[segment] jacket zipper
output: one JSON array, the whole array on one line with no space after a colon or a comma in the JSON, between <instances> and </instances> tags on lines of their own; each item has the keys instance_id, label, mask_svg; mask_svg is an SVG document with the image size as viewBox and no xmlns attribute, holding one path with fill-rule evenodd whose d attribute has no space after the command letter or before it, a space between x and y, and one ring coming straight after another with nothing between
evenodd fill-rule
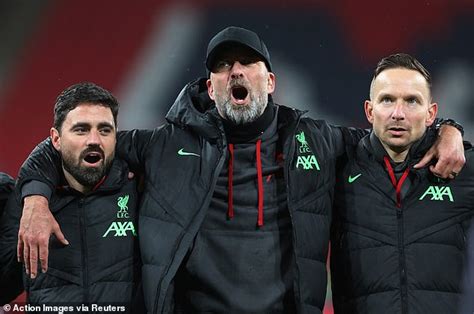
<instances>
[{"instance_id":1,"label":"jacket zipper","mask_svg":"<svg viewBox=\"0 0 474 314\"><path fill-rule=\"evenodd\" d=\"M403 314L408 312L407 303L407 282L406 265L404 247L404 232L402 202L402 187L409 174L409 169L411 168L406 168L401 177L397 180L393 169L391 165L390 159L388 156L384 156L384 162L386 167L392 184L395 189L396 199L396 207L398 238L399 265L400 287L401 313Z\"/></svg>"},{"instance_id":2,"label":"jacket zipper","mask_svg":"<svg viewBox=\"0 0 474 314\"><path fill-rule=\"evenodd\" d=\"M220 172L223 167L225 160L226 156L224 150L227 146L223 144L219 140L216 145L221 155L217 163L217 167L215 169L214 174L211 181L211 184L206 196L205 203L211 198ZM159 307L160 300L159 296L162 289L163 280L164 280L165 275L160 278L157 286L154 300L155 300L152 311L153 314L159 313L163 313L167 294L163 295L163 301ZM165 274L167 274L170 268L173 263L173 261L167 264L167 269ZM182 239L183 239L184 235L179 239L178 243L181 243ZM176 251L180 245L178 244ZM175 256L175 254L172 255Z\"/></svg>"},{"instance_id":3,"label":"jacket zipper","mask_svg":"<svg viewBox=\"0 0 474 314\"><path fill-rule=\"evenodd\" d=\"M399 272L400 280L400 284L401 306L401 313L403 314L408 312L407 305L407 282L406 265L404 247L404 239L403 241L404 234L403 215L403 211L401 207L401 202L397 208L397 212L398 234L398 240L399 260L400 274Z\"/></svg>"},{"instance_id":4,"label":"jacket zipper","mask_svg":"<svg viewBox=\"0 0 474 314\"><path fill-rule=\"evenodd\" d=\"M83 277L83 302L87 305L89 301L88 274L87 251L86 229L85 218L85 213L84 200L82 197L79 201L80 217L80 221L81 243L81 255L82 259Z\"/></svg>"},{"instance_id":5,"label":"jacket zipper","mask_svg":"<svg viewBox=\"0 0 474 314\"><path fill-rule=\"evenodd\" d=\"M299 276L297 273L298 268L297 264L297 260L296 243L297 243L296 234L294 223L293 211L290 207L290 196L289 175L291 163L293 160L293 155L295 151L295 147L294 134L300 123L301 115L298 117L293 129L290 133L290 140L288 153L284 166L285 183L287 195L287 206L289 213L291 222L292 232L292 245L294 265L295 270L294 274L294 283ZM299 281L294 288L295 305L298 310L300 308L301 298L300 296Z\"/></svg>"}]
</instances>

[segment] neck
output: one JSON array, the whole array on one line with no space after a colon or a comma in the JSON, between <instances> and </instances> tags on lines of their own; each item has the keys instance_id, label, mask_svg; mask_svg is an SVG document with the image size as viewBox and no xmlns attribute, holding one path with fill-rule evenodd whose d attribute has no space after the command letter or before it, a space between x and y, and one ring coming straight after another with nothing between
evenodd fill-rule
<instances>
[{"instance_id":1,"label":"neck","mask_svg":"<svg viewBox=\"0 0 474 314\"><path fill-rule=\"evenodd\" d=\"M390 157L394 162L404 162L408 154L409 148L404 148L404 149L400 151L396 151L390 148L390 146L389 146L384 143L382 143L386 151Z\"/></svg>"},{"instance_id":2,"label":"neck","mask_svg":"<svg viewBox=\"0 0 474 314\"><path fill-rule=\"evenodd\" d=\"M228 120L222 119L224 128L227 138L228 142L236 144L243 143L254 139L261 135L268 127L274 119L276 109L274 104L270 100L261 116L252 122L240 125L237 125L232 122Z\"/></svg>"},{"instance_id":3,"label":"neck","mask_svg":"<svg viewBox=\"0 0 474 314\"><path fill-rule=\"evenodd\" d=\"M70 187L84 194L85 194L89 193L92 189L92 187L85 186L79 183L68 171L63 168L64 175L66 180Z\"/></svg>"}]
</instances>

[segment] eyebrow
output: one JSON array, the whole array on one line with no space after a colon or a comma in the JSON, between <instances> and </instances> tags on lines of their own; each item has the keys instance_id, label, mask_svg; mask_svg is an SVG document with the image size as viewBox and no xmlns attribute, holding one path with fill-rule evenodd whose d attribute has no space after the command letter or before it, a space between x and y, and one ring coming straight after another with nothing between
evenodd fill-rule
<instances>
[{"instance_id":1,"label":"eyebrow","mask_svg":"<svg viewBox=\"0 0 474 314\"><path fill-rule=\"evenodd\" d=\"M413 98L420 99L422 98L422 95L414 93L410 93L410 94L404 96L403 99ZM382 99L386 97L395 98L397 98L398 97L390 93L386 93L386 92L379 95L378 95L377 99Z\"/></svg>"},{"instance_id":2,"label":"eyebrow","mask_svg":"<svg viewBox=\"0 0 474 314\"><path fill-rule=\"evenodd\" d=\"M114 127L111 123L107 122L102 122L98 124L98 128L109 127L113 129L114 129Z\"/></svg>"},{"instance_id":3,"label":"eyebrow","mask_svg":"<svg viewBox=\"0 0 474 314\"><path fill-rule=\"evenodd\" d=\"M87 128L91 128L91 124L86 122L79 122L73 125L72 125L70 129L73 129L79 127ZM98 124L98 128L102 128L107 127L114 129L114 127L111 123L107 122L101 122Z\"/></svg>"},{"instance_id":4,"label":"eyebrow","mask_svg":"<svg viewBox=\"0 0 474 314\"><path fill-rule=\"evenodd\" d=\"M73 124L70 129L73 129L79 127L85 127L90 128L91 126L91 124L89 123L83 122L79 122L74 124Z\"/></svg>"}]
</instances>

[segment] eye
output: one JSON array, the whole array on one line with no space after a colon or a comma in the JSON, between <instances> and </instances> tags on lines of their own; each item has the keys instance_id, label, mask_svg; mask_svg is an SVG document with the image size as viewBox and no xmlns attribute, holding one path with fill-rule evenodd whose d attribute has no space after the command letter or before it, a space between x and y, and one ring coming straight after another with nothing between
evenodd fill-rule
<instances>
[{"instance_id":1,"label":"eye","mask_svg":"<svg viewBox=\"0 0 474 314\"><path fill-rule=\"evenodd\" d=\"M102 128L98 131L102 134L101 135L107 136L105 135L108 135L112 133L112 128L108 127L104 127L106 128Z\"/></svg>"},{"instance_id":2,"label":"eye","mask_svg":"<svg viewBox=\"0 0 474 314\"><path fill-rule=\"evenodd\" d=\"M87 133L88 130L84 127L77 127L73 129L73 132L80 135Z\"/></svg>"},{"instance_id":3,"label":"eye","mask_svg":"<svg viewBox=\"0 0 474 314\"><path fill-rule=\"evenodd\" d=\"M390 104L394 101L393 100L392 98L388 96L384 96L381 100L380 102L383 104Z\"/></svg>"},{"instance_id":4,"label":"eye","mask_svg":"<svg viewBox=\"0 0 474 314\"><path fill-rule=\"evenodd\" d=\"M221 60L217 62L214 67L213 72L220 72L225 71L231 68L232 66L232 62L227 60Z\"/></svg>"},{"instance_id":5,"label":"eye","mask_svg":"<svg viewBox=\"0 0 474 314\"><path fill-rule=\"evenodd\" d=\"M407 99L406 102L411 105L415 105L419 103L418 99L415 97L411 97Z\"/></svg>"},{"instance_id":6,"label":"eye","mask_svg":"<svg viewBox=\"0 0 474 314\"><path fill-rule=\"evenodd\" d=\"M239 62L243 65L249 65L257 62L258 61L254 59L256 58L246 57L244 57L239 60Z\"/></svg>"}]
</instances>

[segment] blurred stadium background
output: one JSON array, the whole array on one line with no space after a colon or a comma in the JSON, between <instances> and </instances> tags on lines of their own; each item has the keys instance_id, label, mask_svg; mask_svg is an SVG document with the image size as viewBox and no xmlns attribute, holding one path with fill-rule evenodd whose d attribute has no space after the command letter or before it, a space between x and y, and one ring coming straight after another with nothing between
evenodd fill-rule
<instances>
[{"instance_id":1,"label":"blurred stadium background","mask_svg":"<svg viewBox=\"0 0 474 314\"><path fill-rule=\"evenodd\" d=\"M393 52L407 52L417 57L431 72L434 78L434 100L440 104L440 116L453 118L463 123L468 141L474 139L474 110L472 93L474 89L474 0L400 0L396 1L354 0L230 1L204 0L195 1L145 0L128 1L124 0L0 0L0 146L0 170L16 176L21 163L38 142L47 137L52 123L52 109L57 94L66 87L80 81L92 81L112 91L121 103L119 129L152 128L164 122L164 116L182 87L190 80L205 75L204 58L208 41L216 32L229 25L243 26L259 33L269 48L277 81L276 102L308 110L310 116L339 124L367 127L362 105L367 96L373 69L379 59ZM325 313L331 313L330 296Z\"/></svg>"}]
</instances>

